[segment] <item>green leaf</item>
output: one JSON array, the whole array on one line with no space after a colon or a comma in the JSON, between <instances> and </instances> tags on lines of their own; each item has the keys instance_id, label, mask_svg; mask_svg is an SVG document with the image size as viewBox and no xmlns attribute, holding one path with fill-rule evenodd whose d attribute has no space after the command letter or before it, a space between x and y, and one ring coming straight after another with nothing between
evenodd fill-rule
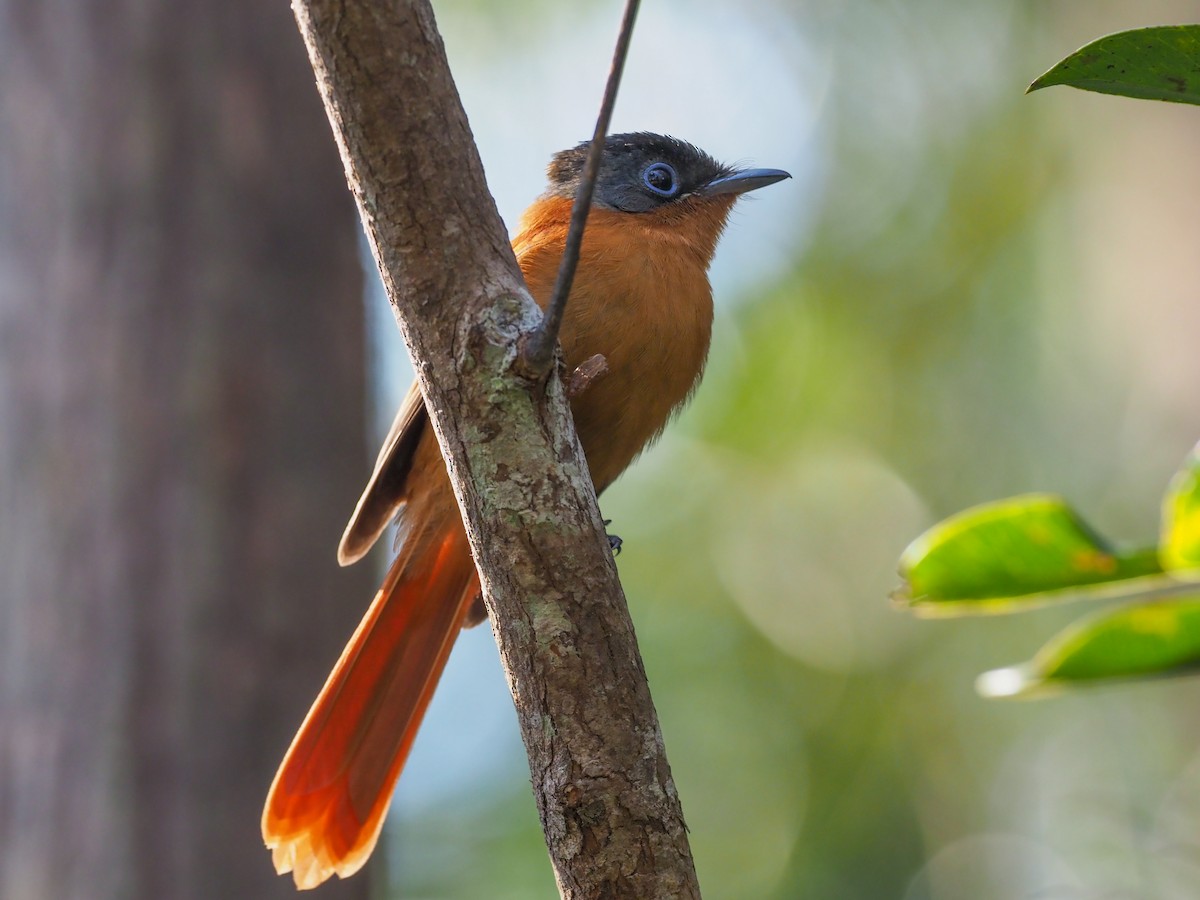
<instances>
[{"instance_id":1,"label":"green leaf","mask_svg":"<svg viewBox=\"0 0 1200 900\"><path fill-rule=\"evenodd\" d=\"M1160 558L1164 569L1173 572L1200 569L1200 446L1192 452L1179 472L1173 477L1163 501Z\"/></svg>"},{"instance_id":2,"label":"green leaf","mask_svg":"<svg viewBox=\"0 0 1200 900\"><path fill-rule=\"evenodd\" d=\"M984 696L1005 697L1044 695L1064 688L1112 680L1191 674L1200 666L1200 596L1193 596L1128 605L1087 616L1056 635L1025 665L985 672L978 680L977 688Z\"/></svg>"},{"instance_id":3,"label":"green leaf","mask_svg":"<svg viewBox=\"0 0 1200 900\"><path fill-rule=\"evenodd\" d=\"M972 508L939 523L913 542L900 558L900 573L905 582L892 598L924 616L1008 612L1065 599L1133 594L1153 586L1151 576L1163 576L1156 549L1119 553L1108 546L1059 496L1027 495Z\"/></svg>"},{"instance_id":4,"label":"green leaf","mask_svg":"<svg viewBox=\"0 0 1200 900\"><path fill-rule=\"evenodd\" d=\"M1200 24L1146 28L1113 34L1092 42L1064 59L1032 83L1029 91L1060 84L1087 90L1136 98L1200 104Z\"/></svg>"}]
</instances>

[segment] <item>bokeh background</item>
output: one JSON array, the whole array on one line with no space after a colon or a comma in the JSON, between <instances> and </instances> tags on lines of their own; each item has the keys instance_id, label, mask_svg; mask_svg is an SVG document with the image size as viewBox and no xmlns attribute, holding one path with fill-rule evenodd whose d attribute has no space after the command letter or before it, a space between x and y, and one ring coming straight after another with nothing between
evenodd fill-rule
<instances>
[{"instance_id":1,"label":"bokeh background","mask_svg":"<svg viewBox=\"0 0 1200 900\"><path fill-rule=\"evenodd\" d=\"M707 897L843 900L1062 900L1200 897L1200 686L1184 680L1102 690L1037 703L984 701L972 691L977 672L1024 659L1079 610L1056 610L1002 619L918 622L888 606L898 554L927 525L970 504L1028 491L1062 491L1107 534L1133 542L1154 540L1161 490L1199 434L1200 332L1200 118L1193 109L1058 90L1025 97L1027 82L1076 47L1110 30L1198 20L1196 3L917 2L645 3L613 128L669 130L724 158L791 169L796 180L761 192L739 207L713 267L719 318L704 388L665 439L601 499L625 545L620 562ZM553 896L520 744L488 633L462 639L398 794L391 844L394 880L407 896ZM438 8L452 64L506 222L538 191L541 159L588 134L615 27L612 4L528 6L529 16L460 1Z\"/></svg>"},{"instance_id":2,"label":"bokeh background","mask_svg":"<svg viewBox=\"0 0 1200 900\"><path fill-rule=\"evenodd\" d=\"M708 371L695 403L600 503L625 543L619 560L706 897L841 900L1184 900L1200 896L1200 681L1175 680L1090 691L1036 703L984 701L972 689L978 672L1027 658L1079 610L1046 610L1009 618L919 622L889 605L898 555L928 525L973 503L1031 491L1063 492L1104 533L1131 543L1152 541L1164 484L1200 434L1200 203L1200 115L1193 108L1056 90L1024 97L1025 85L1060 58L1102 33L1143 25L1200 21L1197 3L1105 0L746 0L647 0L638 24L613 129L672 132L725 160L789 169L796 177L739 205L713 268L718 317ZM397 793L371 892L373 897L528 899L555 896L513 713L488 627L467 632L457 646ZM616 4L444 0L436 6L448 53L501 212L511 229L540 186L549 155L590 135L620 13ZM377 441L408 381L404 352L379 289L367 279L365 335L370 441ZM337 649L324 649L289 694L288 721L297 721ZM333 540L354 496L328 510ZM339 592L349 622L369 598ZM271 737L262 759L281 753L287 737ZM259 40L299 43L285 29ZM162 896L191 896L177 881ZM366 469L366 442L353 463Z\"/></svg>"}]
</instances>

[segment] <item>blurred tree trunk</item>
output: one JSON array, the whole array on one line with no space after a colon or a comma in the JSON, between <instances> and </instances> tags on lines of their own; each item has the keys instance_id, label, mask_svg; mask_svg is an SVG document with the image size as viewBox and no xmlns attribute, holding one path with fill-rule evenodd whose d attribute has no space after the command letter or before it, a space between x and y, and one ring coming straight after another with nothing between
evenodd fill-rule
<instances>
[{"instance_id":1,"label":"blurred tree trunk","mask_svg":"<svg viewBox=\"0 0 1200 900\"><path fill-rule=\"evenodd\" d=\"M258 834L261 804L276 763L371 593L371 572L336 569L333 548L365 473L363 329L354 211L305 56L287 5L226 0L90 3L0 0L0 613L0 895L7 900L295 896L290 880L276 877ZM323 896L365 896L365 878L323 891Z\"/></svg>"}]
</instances>

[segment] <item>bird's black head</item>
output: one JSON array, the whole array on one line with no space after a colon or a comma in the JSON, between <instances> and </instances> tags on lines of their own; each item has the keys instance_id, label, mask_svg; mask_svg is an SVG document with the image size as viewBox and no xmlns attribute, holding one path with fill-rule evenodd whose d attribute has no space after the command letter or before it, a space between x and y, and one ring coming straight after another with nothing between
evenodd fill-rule
<instances>
[{"instance_id":1,"label":"bird's black head","mask_svg":"<svg viewBox=\"0 0 1200 900\"><path fill-rule=\"evenodd\" d=\"M764 169L740 170L722 164L692 144L671 137L645 132L613 135L607 138L593 202L601 206L629 213L646 213L690 197L738 194L790 177L785 171ZM578 188L590 144L586 142L555 155L549 167L549 194L573 199Z\"/></svg>"}]
</instances>

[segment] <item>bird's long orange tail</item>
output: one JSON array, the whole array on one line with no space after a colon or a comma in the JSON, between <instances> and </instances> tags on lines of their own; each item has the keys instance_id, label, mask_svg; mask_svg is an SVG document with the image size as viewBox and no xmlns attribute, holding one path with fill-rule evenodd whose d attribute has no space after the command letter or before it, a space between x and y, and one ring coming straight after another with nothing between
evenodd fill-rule
<instances>
[{"instance_id":1,"label":"bird's long orange tail","mask_svg":"<svg viewBox=\"0 0 1200 900\"><path fill-rule=\"evenodd\" d=\"M272 784L262 818L262 832L279 874L291 871L298 889L313 888L335 873L344 878L361 868L375 845L399 774L465 615L475 595L475 571L462 527L451 527L445 535L419 541L419 547L398 558L297 733Z\"/></svg>"}]
</instances>

